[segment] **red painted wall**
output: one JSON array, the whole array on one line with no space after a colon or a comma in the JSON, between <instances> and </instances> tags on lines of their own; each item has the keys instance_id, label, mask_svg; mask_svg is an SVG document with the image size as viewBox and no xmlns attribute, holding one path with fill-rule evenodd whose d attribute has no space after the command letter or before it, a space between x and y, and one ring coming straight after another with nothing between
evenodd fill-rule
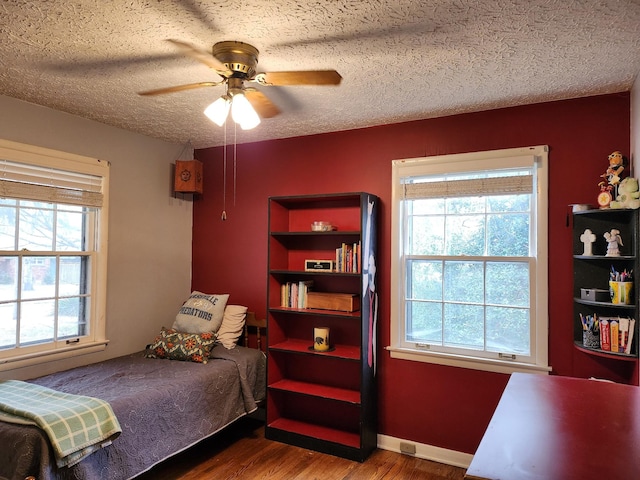
<instances>
[{"instance_id":1,"label":"red painted wall","mask_svg":"<svg viewBox=\"0 0 640 480\"><path fill-rule=\"evenodd\" d=\"M231 293L230 302L247 305L260 316L266 315L267 200L269 196L351 191L367 191L381 198L378 283L381 309L379 337L379 433L391 436L468 453L475 451L507 381L506 375L391 359L383 347L389 344L389 310L391 161L395 159L539 145L550 145L549 249L550 359L554 374L577 376L611 376L607 366L572 349L572 239L567 223L568 205L574 203L595 203L599 175L606 170L608 154L617 149L628 155L630 145L630 94L623 93L610 95L531 105L312 136L238 145L235 197L232 148L228 149L226 177L226 208L223 202L223 163L222 147L196 151L196 157L204 162L205 193L194 204L193 261L193 288L210 293ZM227 214L227 221L220 220L224 208Z\"/></svg>"}]
</instances>

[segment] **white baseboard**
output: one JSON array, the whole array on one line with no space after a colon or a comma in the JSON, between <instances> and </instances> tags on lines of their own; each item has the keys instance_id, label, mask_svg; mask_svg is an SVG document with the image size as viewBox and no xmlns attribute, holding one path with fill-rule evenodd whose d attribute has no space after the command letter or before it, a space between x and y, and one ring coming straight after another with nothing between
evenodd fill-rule
<instances>
[{"instance_id":1,"label":"white baseboard","mask_svg":"<svg viewBox=\"0 0 640 480\"><path fill-rule=\"evenodd\" d=\"M400 443L408 443L414 445L416 449L415 457L467 469L471 462L473 455L443 448L420 443L408 440L399 439L394 437L378 434L377 437L377 446L381 449L402 453L400 449Z\"/></svg>"}]
</instances>

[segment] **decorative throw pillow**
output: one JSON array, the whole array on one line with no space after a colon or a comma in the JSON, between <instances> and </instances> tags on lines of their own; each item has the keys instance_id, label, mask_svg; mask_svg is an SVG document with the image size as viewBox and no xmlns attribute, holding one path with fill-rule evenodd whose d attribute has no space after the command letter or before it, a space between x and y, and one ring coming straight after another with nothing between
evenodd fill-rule
<instances>
[{"instance_id":1,"label":"decorative throw pillow","mask_svg":"<svg viewBox=\"0 0 640 480\"><path fill-rule=\"evenodd\" d=\"M194 291L180 309L173 324L172 328L180 332L192 333L217 332L222 322L224 312L229 296L228 294L207 294L196 291Z\"/></svg>"},{"instance_id":2,"label":"decorative throw pillow","mask_svg":"<svg viewBox=\"0 0 640 480\"><path fill-rule=\"evenodd\" d=\"M227 305L224 311L224 314L221 326L217 334L217 339L225 348L230 349L234 348L239 338L242 334L245 322L247 307L236 305Z\"/></svg>"},{"instance_id":3,"label":"decorative throw pillow","mask_svg":"<svg viewBox=\"0 0 640 480\"><path fill-rule=\"evenodd\" d=\"M146 353L146 357L151 358L156 358L195 362L200 363L207 363L210 352L215 342L216 335L209 332L201 334L190 334L177 331L173 329L166 329L163 327L160 333L148 348Z\"/></svg>"}]
</instances>

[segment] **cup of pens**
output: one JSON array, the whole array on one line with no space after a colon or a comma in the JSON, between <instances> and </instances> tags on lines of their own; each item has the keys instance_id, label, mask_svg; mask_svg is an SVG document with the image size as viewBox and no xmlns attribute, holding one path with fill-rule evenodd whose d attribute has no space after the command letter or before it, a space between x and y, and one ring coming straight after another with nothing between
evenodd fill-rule
<instances>
[{"instance_id":1,"label":"cup of pens","mask_svg":"<svg viewBox=\"0 0 640 480\"><path fill-rule=\"evenodd\" d=\"M610 281L609 283L611 298L611 302L614 304L623 304L628 305L633 303L633 299L631 294L633 282L626 282Z\"/></svg>"},{"instance_id":2,"label":"cup of pens","mask_svg":"<svg viewBox=\"0 0 640 480\"><path fill-rule=\"evenodd\" d=\"M584 315L580 314L580 319L582 324L583 334L583 346L588 348L599 349L600 347L600 329L599 320L597 315Z\"/></svg>"},{"instance_id":3,"label":"cup of pens","mask_svg":"<svg viewBox=\"0 0 640 480\"><path fill-rule=\"evenodd\" d=\"M621 304L628 305L634 303L633 300L632 290L633 286L632 275L633 270L629 271L625 270L621 272L616 271L612 265L610 276L609 287L612 304Z\"/></svg>"},{"instance_id":4,"label":"cup of pens","mask_svg":"<svg viewBox=\"0 0 640 480\"><path fill-rule=\"evenodd\" d=\"M600 339L599 334L591 332L587 330L588 331L583 331L583 346L589 348L600 349Z\"/></svg>"}]
</instances>

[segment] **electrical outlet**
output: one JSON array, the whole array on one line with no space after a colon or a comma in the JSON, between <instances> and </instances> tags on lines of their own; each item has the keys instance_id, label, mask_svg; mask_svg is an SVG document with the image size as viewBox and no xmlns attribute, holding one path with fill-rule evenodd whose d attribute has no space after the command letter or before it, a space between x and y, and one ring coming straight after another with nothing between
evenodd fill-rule
<instances>
[{"instance_id":1,"label":"electrical outlet","mask_svg":"<svg viewBox=\"0 0 640 480\"><path fill-rule=\"evenodd\" d=\"M413 455L415 455L416 451L416 447L415 444L404 442L400 442L400 452L404 454Z\"/></svg>"}]
</instances>

